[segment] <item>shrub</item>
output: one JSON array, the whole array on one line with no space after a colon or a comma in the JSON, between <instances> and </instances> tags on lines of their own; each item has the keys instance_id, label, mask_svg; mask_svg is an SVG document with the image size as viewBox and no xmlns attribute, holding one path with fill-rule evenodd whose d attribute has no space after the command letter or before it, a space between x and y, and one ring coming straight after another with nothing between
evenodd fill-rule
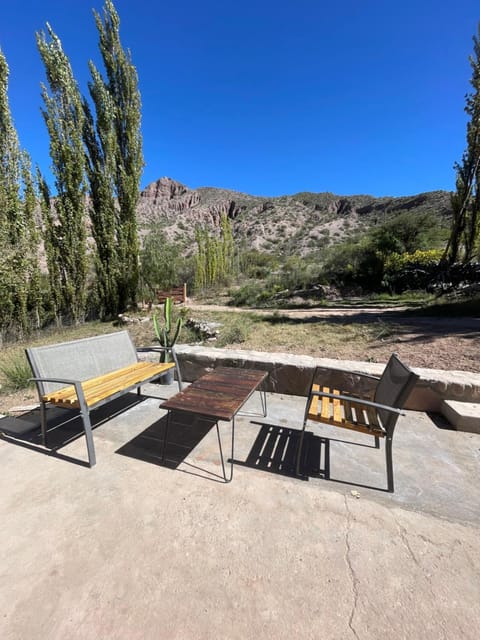
<instances>
[{"instance_id":1,"label":"shrub","mask_svg":"<svg viewBox=\"0 0 480 640\"><path fill-rule=\"evenodd\" d=\"M25 389L33 386L33 382L31 382L32 372L28 362L23 354L17 354L0 363L0 372L4 381L6 389L13 390Z\"/></svg>"},{"instance_id":2,"label":"shrub","mask_svg":"<svg viewBox=\"0 0 480 640\"><path fill-rule=\"evenodd\" d=\"M431 249L429 250L417 250L411 253L393 253L385 259L384 272L384 283L391 291L400 292L410 289L426 289L429 283L435 275L444 251L437 249Z\"/></svg>"},{"instance_id":3,"label":"shrub","mask_svg":"<svg viewBox=\"0 0 480 640\"><path fill-rule=\"evenodd\" d=\"M221 331L217 344L220 347L226 346L230 344L239 344L244 342L248 339L250 328L242 321L238 320L230 326Z\"/></svg>"}]
</instances>

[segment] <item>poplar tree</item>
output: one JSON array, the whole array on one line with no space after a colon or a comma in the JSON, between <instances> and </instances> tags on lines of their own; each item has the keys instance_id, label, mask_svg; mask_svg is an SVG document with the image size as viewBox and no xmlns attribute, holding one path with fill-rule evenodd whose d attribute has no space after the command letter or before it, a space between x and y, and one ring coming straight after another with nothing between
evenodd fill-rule
<instances>
[{"instance_id":1,"label":"poplar tree","mask_svg":"<svg viewBox=\"0 0 480 640\"><path fill-rule=\"evenodd\" d=\"M232 227L231 223L225 212L222 212L220 220L220 227L218 233L212 236L207 227L197 227L195 231L195 238L197 245L197 252L195 258L195 286L200 289L215 285L221 282L226 282L232 276L234 269L234 245Z\"/></svg>"},{"instance_id":2,"label":"poplar tree","mask_svg":"<svg viewBox=\"0 0 480 640\"><path fill-rule=\"evenodd\" d=\"M480 23L477 30L477 35L473 37L474 47L474 54L468 58L472 69L472 76L470 81L473 91L466 96L466 102L465 111L470 118L467 124L467 147L463 155L461 163L455 163L456 177L456 189L451 198L453 217L451 233L445 252L445 256L450 264L460 259L467 263L473 259L478 251L478 240L480 232Z\"/></svg>"},{"instance_id":3,"label":"poplar tree","mask_svg":"<svg viewBox=\"0 0 480 640\"><path fill-rule=\"evenodd\" d=\"M43 32L36 33L37 45L45 68L48 86L42 83L42 96L45 106L42 112L50 138L50 153L57 195L53 199L44 177L39 177L45 232L45 243L50 283L58 323L64 317L76 323L84 321L86 309L86 292L87 260L86 255L85 158L83 140L84 115L81 96L68 58L64 52L59 38L47 23L48 36Z\"/></svg>"},{"instance_id":4,"label":"poplar tree","mask_svg":"<svg viewBox=\"0 0 480 640\"><path fill-rule=\"evenodd\" d=\"M35 207L35 195L28 154L20 148L18 136L13 123L8 100L8 87L9 69L4 53L0 49L0 335L8 331L21 334L27 332L33 320L37 325L39 321L39 303L38 280L39 276L38 257L38 239L35 227L34 211Z\"/></svg>"},{"instance_id":5,"label":"poplar tree","mask_svg":"<svg viewBox=\"0 0 480 640\"><path fill-rule=\"evenodd\" d=\"M84 98L83 105L85 114L84 139L86 150L86 169L89 186L90 203L89 210L92 234L95 242L96 301L100 317L104 319L115 316L121 311L119 295L119 283L120 275L118 251L120 218L116 203L114 179L115 172L116 142L114 128L114 108L111 97L97 70L90 64L93 82L89 84L90 94L98 116L96 123L88 103Z\"/></svg>"},{"instance_id":6,"label":"poplar tree","mask_svg":"<svg viewBox=\"0 0 480 640\"><path fill-rule=\"evenodd\" d=\"M103 11L103 17L94 11L94 16L99 35L99 47L106 74L105 80L91 60L89 64L92 77L89 87L96 114L96 127L87 103L84 102L87 123L85 137L88 154L88 168L93 210L91 217L97 246L99 283L99 291L103 299L100 303L107 315L114 315L136 301L139 278L139 246L136 215L141 175L144 165L140 127L141 123L141 104L137 73L131 59L131 53L123 48L120 38L120 21L112 0L106 0ZM115 208L113 197L117 197Z\"/></svg>"}]
</instances>

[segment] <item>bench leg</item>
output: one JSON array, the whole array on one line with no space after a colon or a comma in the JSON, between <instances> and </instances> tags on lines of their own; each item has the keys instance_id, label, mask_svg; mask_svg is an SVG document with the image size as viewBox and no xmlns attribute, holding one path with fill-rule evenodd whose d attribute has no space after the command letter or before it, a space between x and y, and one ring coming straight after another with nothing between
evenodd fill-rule
<instances>
[{"instance_id":1,"label":"bench leg","mask_svg":"<svg viewBox=\"0 0 480 640\"><path fill-rule=\"evenodd\" d=\"M89 466L92 467L96 464L96 458L91 424L88 407L81 397L80 400L80 411L83 423L87 447Z\"/></svg>"},{"instance_id":2,"label":"bench leg","mask_svg":"<svg viewBox=\"0 0 480 640\"><path fill-rule=\"evenodd\" d=\"M172 357L174 362L177 374L177 381L179 389L179 391L182 391L182 384L183 386L180 369L176 353L174 348L172 346L171 351Z\"/></svg>"}]
</instances>

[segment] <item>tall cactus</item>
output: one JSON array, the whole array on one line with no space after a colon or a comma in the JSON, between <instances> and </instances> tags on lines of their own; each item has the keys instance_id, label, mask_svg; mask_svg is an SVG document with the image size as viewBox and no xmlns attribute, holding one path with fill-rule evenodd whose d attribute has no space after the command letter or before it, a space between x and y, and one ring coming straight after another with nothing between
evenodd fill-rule
<instances>
[{"instance_id":1,"label":"tall cactus","mask_svg":"<svg viewBox=\"0 0 480 640\"><path fill-rule=\"evenodd\" d=\"M160 327L158 320L157 314L153 314L153 323L156 336L158 340L164 349L162 356L162 360L165 362L170 362L170 350L175 344L180 332L183 322L181 317L177 318L176 327L172 337L171 335L172 329L173 303L173 299L169 297L165 300L163 312L164 318L164 326Z\"/></svg>"}]
</instances>

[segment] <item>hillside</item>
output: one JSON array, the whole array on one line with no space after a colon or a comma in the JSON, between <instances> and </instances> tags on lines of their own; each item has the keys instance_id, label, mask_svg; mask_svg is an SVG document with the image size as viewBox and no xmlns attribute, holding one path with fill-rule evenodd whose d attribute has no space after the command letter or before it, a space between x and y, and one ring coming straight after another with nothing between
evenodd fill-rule
<instances>
[{"instance_id":1,"label":"hillside","mask_svg":"<svg viewBox=\"0 0 480 640\"><path fill-rule=\"evenodd\" d=\"M184 245L186 252L193 246L194 232L196 225L208 225L215 229L218 225L222 211L226 212L232 222L234 235L237 241L245 241L248 246L269 252L280 252L285 255L292 254L306 254L379 224L405 211L415 214L430 212L434 214L440 226L448 226L451 215L450 194L445 191L434 191L406 197L386 197L378 198L367 195L341 196L330 193L311 193L307 192L270 198L249 195L237 192L209 187L192 190L178 182L165 177L147 186L141 194L138 210L138 222L141 235L145 235L152 224L164 229L168 237Z\"/></svg>"}]
</instances>

